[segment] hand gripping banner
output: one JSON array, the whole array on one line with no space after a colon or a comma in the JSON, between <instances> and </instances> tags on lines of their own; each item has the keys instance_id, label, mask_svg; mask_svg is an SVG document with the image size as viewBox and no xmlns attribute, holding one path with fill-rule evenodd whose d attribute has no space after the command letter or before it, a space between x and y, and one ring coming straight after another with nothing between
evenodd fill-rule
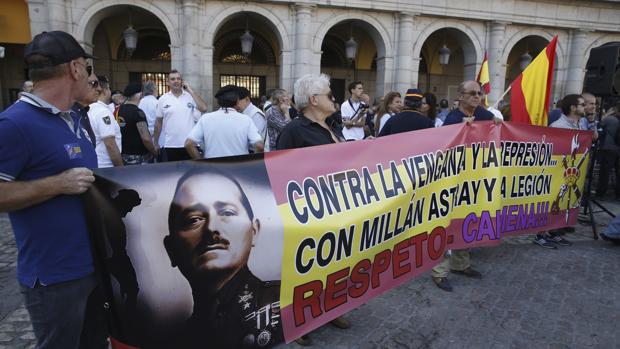
<instances>
[{"instance_id":1,"label":"hand gripping banner","mask_svg":"<svg viewBox=\"0 0 620 349\"><path fill-rule=\"evenodd\" d=\"M96 187L87 194L86 204L94 242L111 304L111 323L114 348L264 348L291 341L439 264L447 250L498 245L504 236L539 232L576 224L590 153L592 132L558 129L503 123L477 122L470 126L456 125L369 140L239 157L97 170Z\"/></svg>"}]
</instances>

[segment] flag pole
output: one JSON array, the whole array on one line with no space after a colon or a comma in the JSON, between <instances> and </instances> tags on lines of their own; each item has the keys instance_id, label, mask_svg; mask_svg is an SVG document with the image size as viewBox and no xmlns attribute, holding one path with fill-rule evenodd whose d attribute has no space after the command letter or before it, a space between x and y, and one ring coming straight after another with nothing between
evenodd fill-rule
<instances>
[{"instance_id":1,"label":"flag pole","mask_svg":"<svg viewBox=\"0 0 620 349\"><path fill-rule=\"evenodd\" d=\"M512 83L508 88L494 104L492 107L495 109L497 109L497 107L500 101L504 100L503 99L511 89L512 85Z\"/></svg>"}]
</instances>

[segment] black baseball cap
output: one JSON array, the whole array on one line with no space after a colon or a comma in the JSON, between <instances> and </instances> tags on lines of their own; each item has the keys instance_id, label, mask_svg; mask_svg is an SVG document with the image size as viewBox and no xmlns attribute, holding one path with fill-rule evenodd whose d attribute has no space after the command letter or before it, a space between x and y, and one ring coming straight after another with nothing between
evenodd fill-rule
<instances>
[{"instance_id":1,"label":"black baseball cap","mask_svg":"<svg viewBox=\"0 0 620 349\"><path fill-rule=\"evenodd\" d=\"M81 57L96 59L96 57L85 52L84 50L74 37L67 33L62 31L50 31L40 33L35 36L31 42L26 45L24 53L25 61L29 68L40 68L62 64ZM42 62L29 62L29 57L36 54L41 55L49 59Z\"/></svg>"}]
</instances>

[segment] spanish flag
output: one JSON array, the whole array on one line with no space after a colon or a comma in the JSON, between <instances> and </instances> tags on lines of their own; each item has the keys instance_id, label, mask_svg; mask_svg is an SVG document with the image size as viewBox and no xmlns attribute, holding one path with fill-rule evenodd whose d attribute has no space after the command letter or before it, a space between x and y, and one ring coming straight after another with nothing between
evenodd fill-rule
<instances>
[{"instance_id":1,"label":"spanish flag","mask_svg":"<svg viewBox=\"0 0 620 349\"><path fill-rule=\"evenodd\" d=\"M479 72L476 80L480 83L482 87L484 92L488 95L490 92L490 86L489 69L487 53L485 50L485 53L483 61Z\"/></svg>"},{"instance_id":2,"label":"spanish flag","mask_svg":"<svg viewBox=\"0 0 620 349\"><path fill-rule=\"evenodd\" d=\"M487 99L490 92L490 86L489 69L487 53L485 50L484 58L480 70L476 79L481 85L482 89L486 95L483 102L486 108L488 106L488 101Z\"/></svg>"},{"instance_id":3,"label":"spanish flag","mask_svg":"<svg viewBox=\"0 0 620 349\"><path fill-rule=\"evenodd\" d=\"M547 126L548 112L548 108L552 83L554 67L554 63L557 41L557 34L547 46L511 84L511 110L513 122L543 126Z\"/></svg>"}]
</instances>

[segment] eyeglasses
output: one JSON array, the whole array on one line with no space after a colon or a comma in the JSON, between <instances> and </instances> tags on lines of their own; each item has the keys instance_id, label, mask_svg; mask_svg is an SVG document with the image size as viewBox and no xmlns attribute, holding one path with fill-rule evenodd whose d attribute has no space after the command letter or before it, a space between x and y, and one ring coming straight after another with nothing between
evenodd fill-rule
<instances>
[{"instance_id":1,"label":"eyeglasses","mask_svg":"<svg viewBox=\"0 0 620 349\"><path fill-rule=\"evenodd\" d=\"M92 75L93 71L93 66L91 65L87 65L82 63L78 61L74 61L77 63L85 67L86 71L88 75L88 76Z\"/></svg>"},{"instance_id":2,"label":"eyeglasses","mask_svg":"<svg viewBox=\"0 0 620 349\"><path fill-rule=\"evenodd\" d=\"M95 81L88 81L88 84L93 88L98 88L100 85L98 80L93 80Z\"/></svg>"},{"instance_id":3,"label":"eyeglasses","mask_svg":"<svg viewBox=\"0 0 620 349\"><path fill-rule=\"evenodd\" d=\"M462 93L464 94L463 95L475 96L479 96L479 97L483 96L483 93L480 91L466 91Z\"/></svg>"},{"instance_id":4,"label":"eyeglasses","mask_svg":"<svg viewBox=\"0 0 620 349\"><path fill-rule=\"evenodd\" d=\"M328 96L326 97L332 101L335 101L335 97L333 95L331 90L329 93L323 94L313 94L313 96Z\"/></svg>"}]
</instances>

